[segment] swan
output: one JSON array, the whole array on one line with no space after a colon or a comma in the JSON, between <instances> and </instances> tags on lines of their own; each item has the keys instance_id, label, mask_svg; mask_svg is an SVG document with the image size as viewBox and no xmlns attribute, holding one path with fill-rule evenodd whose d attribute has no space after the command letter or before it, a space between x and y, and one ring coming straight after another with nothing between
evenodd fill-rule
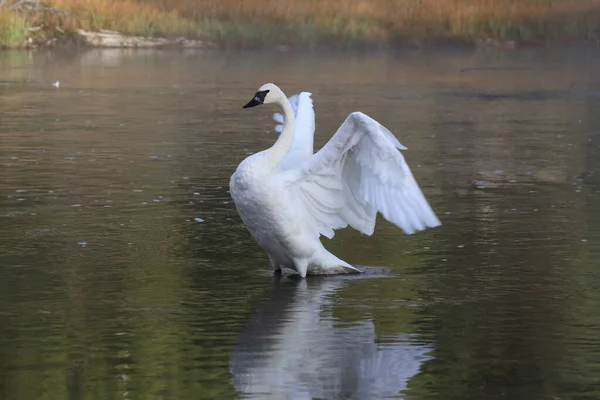
<instances>
[{"instance_id":1,"label":"swan","mask_svg":"<svg viewBox=\"0 0 600 400\"><path fill-rule=\"evenodd\" d=\"M295 119L294 130L294 139L290 149L279 163L277 167L280 171L292 168L312 156L313 152L315 123L315 116L310 92L302 92L288 98ZM272 118L279 124L275 126L275 131L281 133L283 129L285 117L280 113L275 113Z\"/></svg>"},{"instance_id":2,"label":"swan","mask_svg":"<svg viewBox=\"0 0 600 400\"><path fill-rule=\"evenodd\" d=\"M326 250L319 239L321 235L330 239L334 237L334 230L350 226L366 235L373 235L377 212L408 234L441 224L426 200L399 150L406 150L392 133L373 119L360 112L352 112L325 146L313 155L314 113L310 93L304 92L297 96L295 108L280 88L271 82L261 86L253 97L242 109L267 104L278 105L282 117L276 114L274 120L281 122L280 135L270 148L251 155L240 163L230 179L230 192L240 218L252 237L266 252L274 269L279 272L283 266L296 270L300 276L359 273L359 270Z\"/></svg>"}]
</instances>

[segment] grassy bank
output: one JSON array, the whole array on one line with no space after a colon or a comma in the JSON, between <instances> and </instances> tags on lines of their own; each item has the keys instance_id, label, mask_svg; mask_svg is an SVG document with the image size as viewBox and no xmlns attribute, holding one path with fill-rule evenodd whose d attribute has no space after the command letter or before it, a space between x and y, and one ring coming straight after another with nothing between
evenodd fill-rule
<instances>
[{"instance_id":1,"label":"grassy bank","mask_svg":"<svg viewBox=\"0 0 600 400\"><path fill-rule=\"evenodd\" d=\"M36 11L14 11L6 5L0 9L0 45L16 47L29 36L52 35L79 29L92 30L107 29L129 34L149 36L185 36L190 38L205 39L228 45L296 44L305 45L331 44L384 43L423 44L452 41L471 42L482 40L529 42L579 40L594 40L600 38L600 0L374 0L347 0L343 2L331 0L59 0L49 0L42 5L66 11L65 15L50 10ZM27 27L43 26L40 31L30 32Z\"/></svg>"}]
</instances>

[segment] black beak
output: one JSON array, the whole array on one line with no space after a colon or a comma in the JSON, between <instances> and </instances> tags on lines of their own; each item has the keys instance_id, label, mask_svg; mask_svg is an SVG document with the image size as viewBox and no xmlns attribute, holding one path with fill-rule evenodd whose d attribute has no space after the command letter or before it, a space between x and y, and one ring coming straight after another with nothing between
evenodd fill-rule
<instances>
[{"instance_id":1,"label":"black beak","mask_svg":"<svg viewBox=\"0 0 600 400\"><path fill-rule=\"evenodd\" d=\"M244 109L254 107L263 104L262 101L260 101L256 96L251 100L247 103L247 104L243 106Z\"/></svg>"},{"instance_id":2,"label":"black beak","mask_svg":"<svg viewBox=\"0 0 600 400\"><path fill-rule=\"evenodd\" d=\"M250 100L247 104L243 106L244 109L254 107L260 105L264 103L264 100L269 90L263 90L265 91L260 91L256 93L252 100Z\"/></svg>"}]
</instances>

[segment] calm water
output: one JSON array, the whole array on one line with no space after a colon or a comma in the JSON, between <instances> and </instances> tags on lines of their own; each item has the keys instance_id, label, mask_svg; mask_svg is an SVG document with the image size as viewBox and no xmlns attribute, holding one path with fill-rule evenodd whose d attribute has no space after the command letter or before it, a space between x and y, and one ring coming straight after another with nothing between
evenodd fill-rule
<instances>
[{"instance_id":1,"label":"calm water","mask_svg":"<svg viewBox=\"0 0 600 400\"><path fill-rule=\"evenodd\" d=\"M92 51L84 53L0 52L0 398L4 400L55 399L507 399L600 399L600 50L596 49L371 54L203 53ZM317 145L321 147L350 111L362 110L392 129L410 150L404 154L444 226L407 237L383 220L371 238L346 229L326 244L334 253L354 264L390 267L392 277L273 279L267 257L243 228L227 191L230 174L244 157L274 142L272 108L241 109L262 83L275 81L290 95L300 90L312 91L317 114Z\"/></svg>"}]
</instances>

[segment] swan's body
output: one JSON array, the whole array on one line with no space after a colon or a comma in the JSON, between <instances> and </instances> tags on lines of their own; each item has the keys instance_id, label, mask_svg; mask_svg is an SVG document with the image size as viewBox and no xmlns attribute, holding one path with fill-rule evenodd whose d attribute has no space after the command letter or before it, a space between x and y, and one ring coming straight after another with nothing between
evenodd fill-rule
<instances>
[{"instance_id":1,"label":"swan's body","mask_svg":"<svg viewBox=\"0 0 600 400\"><path fill-rule=\"evenodd\" d=\"M241 218L251 235L266 252L275 268L285 266L294 269L303 277L309 274L333 274L359 272L354 267L327 251L320 242L320 234L332 239L335 230L349 225L367 235L373 234L377 212L409 234L419 230L440 225L398 149L405 149L389 131L374 120L360 112L351 113L328 143L318 153L312 154L314 123L312 104L308 93L298 94L296 110L277 85L265 84L244 108L275 102L283 113L283 125L280 136L272 147L250 156L241 162L230 181L230 192Z\"/></svg>"}]
</instances>

